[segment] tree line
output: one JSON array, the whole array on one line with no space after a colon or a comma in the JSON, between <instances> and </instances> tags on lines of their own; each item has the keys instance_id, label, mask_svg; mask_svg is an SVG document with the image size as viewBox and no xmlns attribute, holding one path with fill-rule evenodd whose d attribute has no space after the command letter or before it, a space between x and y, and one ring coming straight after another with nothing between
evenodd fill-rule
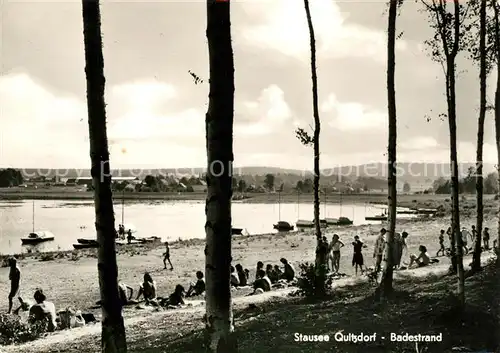
<instances>
[{"instance_id":1,"label":"tree line","mask_svg":"<svg viewBox=\"0 0 500 353\"><path fill-rule=\"evenodd\" d=\"M459 180L459 193L463 193L472 194L476 193L477 189L476 177L474 174L474 170L470 170L467 176ZM495 171L487 175L483 180L483 194L489 194L489 195L498 193L498 175ZM433 186L433 192L436 194L450 194L451 190L451 181L441 177L434 181Z\"/></svg>"}]
</instances>

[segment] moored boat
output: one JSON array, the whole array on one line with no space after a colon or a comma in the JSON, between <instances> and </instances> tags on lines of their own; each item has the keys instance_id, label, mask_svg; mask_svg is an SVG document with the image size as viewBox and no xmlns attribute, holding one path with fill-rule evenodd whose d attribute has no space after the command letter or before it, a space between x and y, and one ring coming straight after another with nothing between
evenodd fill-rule
<instances>
[{"instance_id":1,"label":"moored boat","mask_svg":"<svg viewBox=\"0 0 500 353\"><path fill-rule=\"evenodd\" d=\"M312 228L314 227L314 223L313 221L305 220L297 220L296 224L297 228Z\"/></svg>"},{"instance_id":2,"label":"moored boat","mask_svg":"<svg viewBox=\"0 0 500 353\"><path fill-rule=\"evenodd\" d=\"M280 221L273 225L273 228L279 231L290 231L294 229L294 226L285 221Z\"/></svg>"},{"instance_id":3,"label":"moored boat","mask_svg":"<svg viewBox=\"0 0 500 353\"><path fill-rule=\"evenodd\" d=\"M365 220L370 221L386 221L388 219L387 215L386 215L380 214L382 215L370 216L365 217Z\"/></svg>"},{"instance_id":4,"label":"moored boat","mask_svg":"<svg viewBox=\"0 0 500 353\"><path fill-rule=\"evenodd\" d=\"M242 228L232 228L232 235L241 235L243 230Z\"/></svg>"},{"instance_id":5,"label":"moored boat","mask_svg":"<svg viewBox=\"0 0 500 353\"><path fill-rule=\"evenodd\" d=\"M77 239L77 241L79 244L94 244L98 243L97 240L93 239L88 239L81 238Z\"/></svg>"},{"instance_id":6,"label":"moored boat","mask_svg":"<svg viewBox=\"0 0 500 353\"><path fill-rule=\"evenodd\" d=\"M33 232L29 234L27 238L21 238L21 240L22 244L29 245L37 244L48 241L53 241L55 238L53 234L47 231L36 231L38 232Z\"/></svg>"},{"instance_id":7,"label":"moored boat","mask_svg":"<svg viewBox=\"0 0 500 353\"><path fill-rule=\"evenodd\" d=\"M73 244L74 249L81 249L98 248L99 246L100 245L96 242L94 243L84 243L86 244L81 243Z\"/></svg>"}]
</instances>

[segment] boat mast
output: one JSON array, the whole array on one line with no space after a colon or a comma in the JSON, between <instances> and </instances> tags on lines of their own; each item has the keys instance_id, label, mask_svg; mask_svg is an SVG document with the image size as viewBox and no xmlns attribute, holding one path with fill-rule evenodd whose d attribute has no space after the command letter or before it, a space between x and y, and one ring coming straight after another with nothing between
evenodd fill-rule
<instances>
[{"instance_id":1,"label":"boat mast","mask_svg":"<svg viewBox=\"0 0 500 353\"><path fill-rule=\"evenodd\" d=\"M300 219L300 208L299 210L300 204L300 191L301 190L297 189L297 219Z\"/></svg>"},{"instance_id":2,"label":"boat mast","mask_svg":"<svg viewBox=\"0 0 500 353\"><path fill-rule=\"evenodd\" d=\"M281 221L281 191L278 191L278 205L279 217L279 221Z\"/></svg>"},{"instance_id":3,"label":"boat mast","mask_svg":"<svg viewBox=\"0 0 500 353\"><path fill-rule=\"evenodd\" d=\"M342 191L340 191L339 195L340 193L340 217L342 217Z\"/></svg>"},{"instance_id":4,"label":"boat mast","mask_svg":"<svg viewBox=\"0 0 500 353\"><path fill-rule=\"evenodd\" d=\"M125 191L123 188L122 193L122 218L121 223L124 228L124 199Z\"/></svg>"},{"instance_id":5,"label":"boat mast","mask_svg":"<svg viewBox=\"0 0 500 353\"><path fill-rule=\"evenodd\" d=\"M35 200L33 200L32 203L32 233L36 232L35 231Z\"/></svg>"},{"instance_id":6,"label":"boat mast","mask_svg":"<svg viewBox=\"0 0 500 353\"><path fill-rule=\"evenodd\" d=\"M324 192L325 197L324 204L324 216L326 220L327 217L327 190L325 187Z\"/></svg>"}]
</instances>

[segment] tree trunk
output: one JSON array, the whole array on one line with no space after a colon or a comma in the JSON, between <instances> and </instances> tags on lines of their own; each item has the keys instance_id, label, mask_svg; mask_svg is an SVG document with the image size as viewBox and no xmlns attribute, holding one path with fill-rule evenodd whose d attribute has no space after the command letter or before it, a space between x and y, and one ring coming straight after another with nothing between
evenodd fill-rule
<instances>
[{"instance_id":1,"label":"tree trunk","mask_svg":"<svg viewBox=\"0 0 500 353\"><path fill-rule=\"evenodd\" d=\"M320 204L319 191L320 169L319 163L320 157L319 147L320 125L317 79L315 36L308 0L304 0L304 4L310 36L311 64L312 90L313 98L314 132L313 142L314 158L314 178L313 182L314 192L314 218L317 242L316 253L316 278L317 284L316 289L325 288L322 284L325 280L324 276L326 273L326 257L321 248L322 238L320 220ZM325 293L316 293L320 295Z\"/></svg>"},{"instance_id":2,"label":"tree trunk","mask_svg":"<svg viewBox=\"0 0 500 353\"><path fill-rule=\"evenodd\" d=\"M390 0L389 8L388 27L388 37L387 50L388 54L387 61L387 83L388 105L388 219L389 229L386 234L385 241L382 278L380 284L380 293L382 298L390 296L392 292L394 255L393 248L396 223L397 190L396 169L397 127L396 103L395 82L395 56L396 24L398 0Z\"/></svg>"},{"instance_id":3,"label":"tree trunk","mask_svg":"<svg viewBox=\"0 0 500 353\"><path fill-rule=\"evenodd\" d=\"M477 234L473 258L472 271L479 271L481 267L481 245L483 221L483 151L484 129L484 125L486 113L486 80L487 76L486 69L486 0L481 0L480 7L480 42L479 46L480 56L480 108L478 122L477 144L476 165L476 186L477 208L476 228Z\"/></svg>"},{"instance_id":4,"label":"tree trunk","mask_svg":"<svg viewBox=\"0 0 500 353\"><path fill-rule=\"evenodd\" d=\"M118 288L118 273L115 249L115 224L111 186L111 179L106 124L106 117L104 95L105 88L104 67L102 48L100 9L98 0L92 1L82 0L82 6L84 37L85 59L86 67L87 99L89 131L91 165L91 174L93 179L97 240L99 244L98 255L98 268L100 291L102 306L102 352L109 353L125 353L127 350L124 323Z\"/></svg>"},{"instance_id":5,"label":"tree trunk","mask_svg":"<svg viewBox=\"0 0 500 353\"><path fill-rule=\"evenodd\" d=\"M451 188L454 217L454 222L453 226L454 234L456 238L458 286L458 298L460 304L463 308L465 304L464 281L463 254L463 245L460 226L459 197L459 183L458 166L457 145L456 134L457 136L456 115L456 66L455 62L459 47L460 33L460 9L459 0L454 0L454 37L453 54L448 63L448 71L450 82L450 98L449 102L450 108L449 124L450 138L450 159L452 171L451 176Z\"/></svg>"},{"instance_id":6,"label":"tree trunk","mask_svg":"<svg viewBox=\"0 0 500 353\"><path fill-rule=\"evenodd\" d=\"M206 262L206 318L207 351L214 352L237 352L236 340L233 333L234 329L232 310L230 280L232 224L231 213L232 182L233 141L234 93L234 65L231 38L230 9L230 1L221 2L214 0L207 0L207 34L209 53L210 74L209 87L209 103L206 120L207 173L206 226L206 246L205 250Z\"/></svg>"},{"instance_id":7,"label":"tree trunk","mask_svg":"<svg viewBox=\"0 0 500 353\"><path fill-rule=\"evenodd\" d=\"M498 186L497 196L498 200L499 206L497 217L497 224L498 228L497 239L497 245L500 249L500 25L499 21L500 12L498 3L494 0L492 0L492 5L494 12L495 21L494 23L495 37L495 41L497 64L497 77L495 99L495 126L496 134L497 156L497 164ZM497 260L500 259L500 256L497 256Z\"/></svg>"}]
</instances>

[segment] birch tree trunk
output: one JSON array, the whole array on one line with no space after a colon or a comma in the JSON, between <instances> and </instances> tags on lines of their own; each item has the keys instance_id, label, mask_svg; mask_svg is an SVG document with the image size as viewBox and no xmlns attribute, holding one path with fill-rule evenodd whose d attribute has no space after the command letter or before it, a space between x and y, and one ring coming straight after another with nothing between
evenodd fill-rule
<instances>
[{"instance_id":1,"label":"birch tree trunk","mask_svg":"<svg viewBox=\"0 0 500 353\"><path fill-rule=\"evenodd\" d=\"M497 237L497 245L500 249L500 22L499 18L500 14L500 6L496 0L491 1L493 7L495 20L494 21L495 38L495 42L497 69L497 77L495 99L495 126L496 134L497 156L497 166L498 188L497 195L499 206L498 205L497 224L498 228ZM497 259L500 259L500 256L497 256Z\"/></svg>"},{"instance_id":2,"label":"birch tree trunk","mask_svg":"<svg viewBox=\"0 0 500 353\"><path fill-rule=\"evenodd\" d=\"M111 179L106 124L106 117L104 96L105 88L104 65L102 46L100 7L98 0L90 1L82 0L83 29L85 53L88 115L91 167L91 173L93 181L97 239L99 244L98 253L98 270L102 309L102 353L125 353L127 349L121 303L119 299L118 282L118 273L115 249L115 224L111 186Z\"/></svg>"},{"instance_id":3,"label":"birch tree trunk","mask_svg":"<svg viewBox=\"0 0 500 353\"><path fill-rule=\"evenodd\" d=\"M312 90L313 98L314 132L313 142L314 160L314 178L313 182L314 192L314 219L317 243L316 252L316 277L317 283L316 288L323 289L325 280L326 270L326 255L321 249L322 238L320 220L320 197L319 193L320 165L319 166L320 158L319 145L320 131L321 127L319 114L318 91L316 60L316 50L314 29L308 0L304 0L304 4L309 31L310 39L311 63ZM316 293L320 295L325 293Z\"/></svg>"},{"instance_id":4,"label":"birch tree trunk","mask_svg":"<svg viewBox=\"0 0 500 353\"><path fill-rule=\"evenodd\" d=\"M206 223L205 227L206 235L206 246L205 250L206 266L206 323L207 345L208 351L224 353L237 351L236 341L233 334L234 329L233 322L230 279L232 225L231 212L232 183L233 141L234 93L234 66L231 39L230 8L230 1L207 0L207 34L209 53L210 76L209 85L209 104L206 117L207 176Z\"/></svg>"},{"instance_id":5,"label":"birch tree trunk","mask_svg":"<svg viewBox=\"0 0 500 353\"><path fill-rule=\"evenodd\" d=\"M476 187L477 209L476 226L477 236L475 240L475 248L473 256L473 264L472 269L475 271L479 271L481 267L481 245L483 221L483 151L484 129L484 125L486 113L486 81L487 77L486 62L486 0L480 0L480 41L479 45L480 61L480 106L478 122L477 142L476 165Z\"/></svg>"},{"instance_id":6,"label":"birch tree trunk","mask_svg":"<svg viewBox=\"0 0 500 353\"><path fill-rule=\"evenodd\" d=\"M396 24L398 0L390 0L389 5L388 28L388 38L387 49L388 55L387 60L387 83L388 105L388 217L389 229L385 237L385 245L384 249L382 278L379 286L380 292L382 298L387 297L392 293L394 256L393 255L394 238L396 225L397 190L396 169L397 127L396 101L395 82L395 56Z\"/></svg>"}]
</instances>

